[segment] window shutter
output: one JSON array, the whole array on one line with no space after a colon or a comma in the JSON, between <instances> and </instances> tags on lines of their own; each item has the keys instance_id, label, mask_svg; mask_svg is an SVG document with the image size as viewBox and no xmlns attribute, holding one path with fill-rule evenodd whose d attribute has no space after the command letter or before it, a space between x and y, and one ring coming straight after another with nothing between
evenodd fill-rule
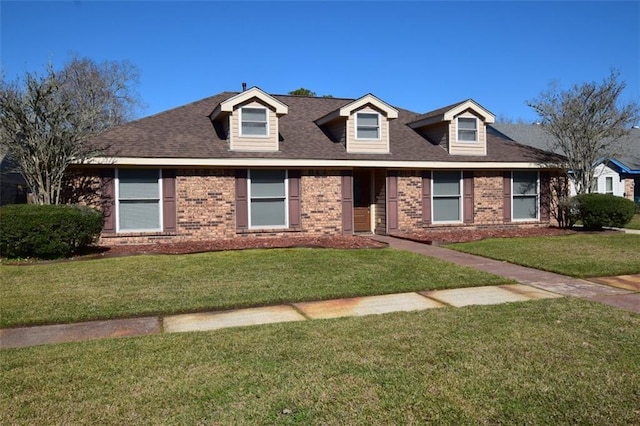
<instances>
[{"instance_id":1,"label":"window shutter","mask_svg":"<svg viewBox=\"0 0 640 426\"><path fill-rule=\"evenodd\" d=\"M511 171L505 171L503 175L503 219L506 223L511 221Z\"/></svg>"},{"instance_id":2,"label":"window shutter","mask_svg":"<svg viewBox=\"0 0 640 426\"><path fill-rule=\"evenodd\" d=\"M398 230L399 226L398 221L398 178L394 172L390 172L386 179L387 189L387 204L386 208L387 212L387 232L391 233Z\"/></svg>"},{"instance_id":3,"label":"window shutter","mask_svg":"<svg viewBox=\"0 0 640 426\"><path fill-rule=\"evenodd\" d=\"M100 202L104 220L103 227L103 233L116 233L115 196L115 169L106 169L101 171L100 175L101 177L101 198Z\"/></svg>"},{"instance_id":4,"label":"window shutter","mask_svg":"<svg viewBox=\"0 0 640 426\"><path fill-rule=\"evenodd\" d=\"M298 170L291 170L288 172L289 192L289 227L295 229L301 229L301 203L300 190L301 172Z\"/></svg>"},{"instance_id":5,"label":"window shutter","mask_svg":"<svg viewBox=\"0 0 640 426\"><path fill-rule=\"evenodd\" d=\"M549 221L550 217L550 204L551 200L550 177L549 172L544 171L540 173L540 217L541 221Z\"/></svg>"},{"instance_id":6,"label":"window shutter","mask_svg":"<svg viewBox=\"0 0 640 426\"><path fill-rule=\"evenodd\" d=\"M177 224L176 193L176 170L162 170L163 186L162 190L163 196L163 232L176 232Z\"/></svg>"},{"instance_id":7,"label":"window shutter","mask_svg":"<svg viewBox=\"0 0 640 426\"><path fill-rule=\"evenodd\" d=\"M464 171L463 174L463 216L464 214L463 222L469 224L474 222L474 173L471 171Z\"/></svg>"},{"instance_id":8,"label":"window shutter","mask_svg":"<svg viewBox=\"0 0 640 426\"><path fill-rule=\"evenodd\" d=\"M236 195L236 230L240 231L248 229L248 215L247 170L237 170L236 173L235 185Z\"/></svg>"},{"instance_id":9,"label":"window shutter","mask_svg":"<svg viewBox=\"0 0 640 426\"><path fill-rule=\"evenodd\" d=\"M353 179L351 171L345 171L342 177L342 227L343 235L349 235L353 234Z\"/></svg>"},{"instance_id":10,"label":"window shutter","mask_svg":"<svg viewBox=\"0 0 640 426\"><path fill-rule=\"evenodd\" d=\"M423 225L427 225L431 224L431 171L423 171L422 174L422 221Z\"/></svg>"}]
</instances>

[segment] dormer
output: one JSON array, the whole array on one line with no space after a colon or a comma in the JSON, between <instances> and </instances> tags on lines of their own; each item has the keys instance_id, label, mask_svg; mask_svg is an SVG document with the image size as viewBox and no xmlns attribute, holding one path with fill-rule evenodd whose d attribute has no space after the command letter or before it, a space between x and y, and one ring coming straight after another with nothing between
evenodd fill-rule
<instances>
[{"instance_id":1,"label":"dormer","mask_svg":"<svg viewBox=\"0 0 640 426\"><path fill-rule=\"evenodd\" d=\"M398 111L392 107L371 94L368 94L330 113L315 121L317 125L323 127L333 136L334 140L342 142L349 153L380 153L385 154L390 152L390 140L389 121L398 117Z\"/></svg>"},{"instance_id":2,"label":"dormer","mask_svg":"<svg viewBox=\"0 0 640 426\"><path fill-rule=\"evenodd\" d=\"M237 151L279 151L279 117L288 113L288 106L256 87L252 87L218 104L210 116L213 123L221 127L229 143L230 150Z\"/></svg>"},{"instance_id":3,"label":"dormer","mask_svg":"<svg viewBox=\"0 0 640 426\"><path fill-rule=\"evenodd\" d=\"M433 143L441 146L452 155L475 155L482 156L487 154L486 131L486 125L495 122L495 116L490 112L471 99L424 114L407 125Z\"/></svg>"}]
</instances>

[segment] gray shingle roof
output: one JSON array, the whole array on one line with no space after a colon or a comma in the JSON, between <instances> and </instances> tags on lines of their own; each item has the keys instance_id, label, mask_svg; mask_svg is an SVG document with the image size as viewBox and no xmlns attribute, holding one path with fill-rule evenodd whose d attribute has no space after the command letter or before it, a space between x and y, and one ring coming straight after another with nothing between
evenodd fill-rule
<instances>
[{"instance_id":1,"label":"gray shingle roof","mask_svg":"<svg viewBox=\"0 0 640 426\"><path fill-rule=\"evenodd\" d=\"M230 151L226 140L221 140L208 116L220 102L238 93L224 92L168 111L131 122L110 130L95 138L95 142L112 146L106 155L122 157L163 158L259 158L339 160L343 159L396 161L491 162L538 162L547 160L546 153L518 143L487 127L487 156L472 156L450 155L443 147L433 144L406 124L417 119L421 114L398 108L399 118L390 121L390 142L391 152L387 154L359 154L347 153L344 145L332 141L314 121L353 101L352 99L304 97L299 96L273 95L277 100L289 106L289 112L280 118L279 129L281 138L279 152L261 153Z\"/></svg>"},{"instance_id":2,"label":"gray shingle roof","mask_svg":"<svg viewBox=\"0 0 640 426\"><path fill-rule=\"evenodd\" d=\"M544 130L541 126L533 124L492 124L494 128L503 134L526 145L545 150L549 150L551 138ZM621 138L621 142L623 149L620 155L614 158L629 169L640 172L640 129L634 127L625 137Z\"/></svg>"}]
</instances>

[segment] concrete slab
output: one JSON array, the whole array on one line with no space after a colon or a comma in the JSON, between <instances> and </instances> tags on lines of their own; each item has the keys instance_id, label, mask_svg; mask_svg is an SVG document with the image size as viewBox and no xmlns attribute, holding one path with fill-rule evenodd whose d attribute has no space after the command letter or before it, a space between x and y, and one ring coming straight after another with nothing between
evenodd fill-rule
<instances>
[{"instance_id":1,"label":"concrete slab","mask_svg":"<svg viewBox=\"0 0 640 426\"><path fill-rule=\"evenodd\" d=\"M562 295L540 289L530 286L522 284L515 284L511 285L505 285L499 286L500 288L520 294L526 296L531 299L537 299L558 298L563 297Z\"/></svg>"},{"instance_id":2,"label":"concrete slab","mask_svg":"<svg viewBox=\"0 0 640 426\"><path fill-rule=\"evenodd\" d=\"M606 277L591 278L588 280L594 282L632 291L636 292L640 292L640 274L633 275L625 275Z\"/></svg>"},{"instance_id":3,"label":"concrete slab","mask_svg":"<svg viewBox=\"0 0 640 426\"><path fill-rule=\"evenodd\" d=\"M428 299L416 293L403 293L396 294L351 298L323 301L299 303L293 305L310 318L315 319L323 319L350 316L361 316L394 312L412 311L443 307L441 303Z\"/></svg>"},{"instance_id":4,"label":"concrete slab","mask_svg":"<svg viewBox=\"0 0 640 426\"><path fill-rule=\"evenodd\" d=\"M640 293L633 293L629 294L622 295L604 296L598 296L589 298L589 299L605 304L633 312L640 313Z\"/></svg>"},{"instance_id":5,"label":"concrete slab","mask_svg":"<svg viewBox=\"0 0 640 426\"><path fill-rule=\"evenodd\" d=\"M163 318L163 328L165 332L205 331L231 327L235 327L306 320L306 318L290 306L282 305L268 307L243 309L231 311L207 313L187 314L170 316Z\"/></svg>"},{"instance_id":6,"label":"concrete slab","mask_svg":"<svg viewBox=\"0 0 640 426\"><path fill-rule=\"evenodd\" d=\"M105 338L136 336L161 333L160 319L156 317L143 317L145 318L122 319L65 324L0 329L0 349L25 347L38 345L82 341Z\"/></svg>"},{"instance_id":7,"label":"concrete slab","mask_svg":"<svg viewBox=\"0 0 640 426\"><path fill-rule=\"evenodd\" d=\"M455 307L460 307L472 305L488 305L531 300L531 297L513 291L507 290L498 286L486 286L480 287L430 291L420 292L425 296Z\"/></svg>"}]
</instances>

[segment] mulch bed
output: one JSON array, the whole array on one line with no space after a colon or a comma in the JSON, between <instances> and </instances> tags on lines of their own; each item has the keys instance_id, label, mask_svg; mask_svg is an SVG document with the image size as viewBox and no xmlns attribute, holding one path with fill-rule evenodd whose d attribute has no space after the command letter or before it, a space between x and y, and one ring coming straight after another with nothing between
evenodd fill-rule
<instances>
[{"instance_id":1,"label":"mulch bed","mask_svg":"<svg viewBox=\"0 0 640 426\"><path fill-rule=\"evenodd\" d=\"M538 228L515 228L493 229L477 229L455 230L431 230L422 232L404 233L393 234L393 236L418 242L431 244L454 243L477 241L488 238L507 238L522 237L553 236L568 235L577 233L579 231L568 229L564 229L549 227L542 227Z\"/></svg>"},{"instance_id":2,"label":"mulch bed","mask_svg":"<svg viewBox=\"0 0 640 426\"><path fill-rule=\"evenodd\" d=\"M333 237L288 237L242 238L219 240L151 244L141 245L123 245L104 248L103 256L114 255L118 256L132 254L183 254L216 251L267 248L291 248L295 247L318 248L352 249L365 248L379 248L386 247L386 244L375 241L368 238L357 236L337 236Z\"/></svg>"},{"instance_id":3,"label":"mulch bed","mask_svg":"<svg viewBox=\"0 0 640 426\"><path fill-rule=\"evenodd\" d=\"M106 246L91 247L85 253L70 259L47 261L41 261L33 259L27 259L7 261L3 259L4 264L22 264L43 263L127 256L145 254L186 254L216 251L236 250L266 248L294 248L298 247L313 248L355 249L372 248L384 248L388 245L363 236L334 236L332 237L286 237L242 238L219 240L184 242L160 242L153 244ZM421 232L393 234L393 236L418 242L437 245L450 243L476 241L488 238L502 238L569 235L585 231L542 227L538 228L472 229L458 230L432 230Z\"/></svg>"}]
</instances>

